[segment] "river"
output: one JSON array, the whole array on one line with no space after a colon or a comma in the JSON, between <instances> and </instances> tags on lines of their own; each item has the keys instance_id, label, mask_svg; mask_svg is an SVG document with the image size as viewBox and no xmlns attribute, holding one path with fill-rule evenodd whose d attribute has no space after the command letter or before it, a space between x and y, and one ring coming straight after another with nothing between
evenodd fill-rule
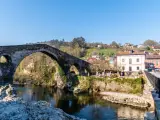
<instances>
[{"instance_id":1,"label":"river","mask_svg":"<svg viewBox=\"0 0 160 120\"><path fill-rule=\"evenodd\" d=\"M66 113L90 120L142 120L144 119L143 115L144 117L145 110L134 108L133 107L116 104L115 104L101 100L98 96L89 95L89 94L74 95L71 93L67 93L61 90L52 88L51 87L33 86L29 85L25 86L14 85L16 86L18 96L23 98L24 100L29 101L35 101L44 100L50 102L52 106L59 108L66 112Z\"/></svg>"}]
</instances>

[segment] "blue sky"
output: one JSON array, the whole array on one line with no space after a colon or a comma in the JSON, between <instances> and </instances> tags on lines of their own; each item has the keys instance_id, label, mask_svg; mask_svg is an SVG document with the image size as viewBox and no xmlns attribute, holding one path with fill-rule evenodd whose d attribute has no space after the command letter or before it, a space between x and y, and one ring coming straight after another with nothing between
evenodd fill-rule
<instances>
[{"instance_id":1,"label":"blue sky","mask_svg":"<svg viewBox=\"0 0 160 120\"><path fill-rule=\"evenodd\" d=\"M97 42L110 43L113 41L120 43L130 42L136 44L144 43L142 42L147 39L152 39L160 41L160 0L0 0L0 45L9 45L29 43L32 42L45 41L53 39L64 39L67 41L71 41L75 37L83 36L87 42Z\"/></svg>"}]
</instances>

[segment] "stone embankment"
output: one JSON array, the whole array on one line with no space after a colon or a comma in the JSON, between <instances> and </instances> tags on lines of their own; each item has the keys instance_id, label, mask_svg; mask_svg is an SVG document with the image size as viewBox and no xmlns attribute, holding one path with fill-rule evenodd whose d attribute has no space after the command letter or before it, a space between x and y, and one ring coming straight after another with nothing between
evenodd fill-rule
<instances>
[{"instance_id":1,"label":"stone embankment","mask_svg":"<svg viewBox=\"0 0 160 120\"><path fill-rule=\"evenodd\" d=\"M150 111L153 111L155 109L154 104L153 98L151 92L153 88L154 87L151 87L148 80L146 78L146 81L144 85L143 92L143 93L138 95L136 94L131 94L119 92L100 92L99 94L101 95L102 99L115 103L128 105L141 108L146 108Z\"/></svg>"},{"instance_id":2,"label":"stone embankment","mask_svg":"<svg viewBox=\"0 0 160 120\"><path fill-rule=\"evenodd\" d=\"M69 115L64 112L60 109L52 107L50 104L44 101L32 102L27 102L25 101L21 98L16 97L16 92L12 86L10 85L6 85L8 86L4 86L0 87L0 120L82 120L82 119Z\"/></svg>"},{"instance_id":3,"label":"stone embankment","mask_svg":"<svg viewBox=\"0 0 160 120\"><path fill-rule=\"evenodd\" d=\"M123 104L137 107L142 108L149 108L151 106L149 102L144 98L136 95L127 94L123 93L109 92L101 92L98 94L102 95L102 99L109 101L113 103Z\"/></svg>"}]
</instances>

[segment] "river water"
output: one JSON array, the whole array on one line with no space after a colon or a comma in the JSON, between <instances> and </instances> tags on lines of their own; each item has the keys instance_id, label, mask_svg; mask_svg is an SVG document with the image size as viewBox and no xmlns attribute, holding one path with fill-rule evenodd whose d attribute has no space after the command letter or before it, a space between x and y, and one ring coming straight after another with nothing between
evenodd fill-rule
<instances>
[{"instance_id":1,"label":"river water","mask_svg":"<svg viewBox=\"0 0 160 120\"><path fill-rule=\"evenodd\" d=\"M67 93L61 90L52 88L51 87L33 86L23 86L15 85L17 89L17 92L18 96L22 97L27 101L33 101L44 100L50 102L54 107L62 109L64 111L69 114L74 115L78 117L84 118L88 120L142 120L144 119L143 115L144 117L145 110L133 108L133 107L126 106L117 104L112 104L112 103L101 100L99 97L87 94L75 95L74 95L71 93Z\"/></svg>"}]
</instances>

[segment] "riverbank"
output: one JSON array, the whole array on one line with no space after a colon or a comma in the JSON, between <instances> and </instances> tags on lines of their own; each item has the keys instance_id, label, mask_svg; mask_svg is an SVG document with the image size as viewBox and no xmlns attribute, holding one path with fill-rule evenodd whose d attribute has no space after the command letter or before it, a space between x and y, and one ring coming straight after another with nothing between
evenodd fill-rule
<instances>
[{"instance_id":1,"label":"riverbank","mask_svg":"<svg viewBox=\"0 0 160 120\"><path fill-rule=\"evenodd\" d=\"M144 84L143 90L141 94L134 94L119 92L118 91L116 92L105 91L97 93L101 96L102 99L109 101L113 103L122 104L136 107L141 108L142 108L146 109L150 111L154 111L155 108L153 98L151 92L151 90L154 88L151 88L147 80L145 80L146 82Z\"/></svg>"},{"instance_id":2,"label":"riverbank","mask_svg":"<svg viewBox=\"0 0 160 120\"><path fill-rule=\"evenodd\" d=\"M37 120L41 119L48 120L83 120L85 119L81 119L68 114L67 114L60 109L52 107L50 104L44 101L32 102L27 102L23 100L23 99L16 96L16 92L14 88L10 85L6 85L8 86L1 86L0 89L0 120L15 120L19 119L24 120Z\"/></svg>"},{"instance_id":3,"label":"riverbank","mask_svg":"<svg viewBox=\"0 0 160 120\"><path fill-rule=\"evenodd\" d=\"M119 92L118 91L116 92L105 91L97 93L101 96L101 98L107 101L109 101L113 103L122 104L136 107L141 108L147 109L149 111L154 111L155 108L153 98L151 92L153 89L150 85L149 81L147 80L145 76L144 77L145 81L143 86L143 90L141 94L134 94Z\"/></svg>"},{"instance_id":4,"label":"riverbank","mask_svg":"<svg viewBox=\"0 0 160 120\"><path fill-rule=\"evenodd\" d=\"M109 101L113 103L128 105L140 108L149 108L151 106L149 102L144 98L136 95L122 93L112 92L101 92L98 94L102 96L101 98L105 100Z\"/></svg>"},{"instance_id":5,"label":"riverbank","mask_svg":"<svg viewBox=\"0 0 160 120\"><path fill-rule=\"evenodd\" d=\"M143 78L129 78L113 77L104 77L88 76L78 76L78 84L74 87L74 91L73 92L75 93L88 92L88 90L89 90L94 93L103 92L117 92L131 94L142 94L143 90L144 82Z\"/></svg>"},{"instance_id":6,"label":"riverbank","mask_svg":"<svg viewBox=\"0 0 160 120\"><path fill-rule=\"evenodd\" d=\"M102 96L100 97L104 100L111 101L109 102L115 103L128 105L140 108L150 109L154 110L153 106L154 106L151 98L151 94L148 88L147 87L147 83L142 77L138 78L120 78L116 77L114 78L106 77L104 78L92 76L76 76L76 75L72 77L76 79L73 79L66 83L66 87L67 86L69 91L73 92L75 94L83 93L98 94Z\"/></svg>"},{"instance_id":7,"label":"riverbank","mask_svg":"<svg viewBox=\"0 0 160 120\"><path fill-rule=\"evenodd\" d=\"M148 82L143 78L142 77L138 78L116 78L109 78L87 77L80 77L78 86L75 87L74 92L75 93L85 92L86 91L94 93L92 94L97 94L101 96L102 99L113 103L128 105L133 106L139 108L144 108L150 110L154 110L154 104L150 89L148 86Z\"/></svg>"}]
</instances>

